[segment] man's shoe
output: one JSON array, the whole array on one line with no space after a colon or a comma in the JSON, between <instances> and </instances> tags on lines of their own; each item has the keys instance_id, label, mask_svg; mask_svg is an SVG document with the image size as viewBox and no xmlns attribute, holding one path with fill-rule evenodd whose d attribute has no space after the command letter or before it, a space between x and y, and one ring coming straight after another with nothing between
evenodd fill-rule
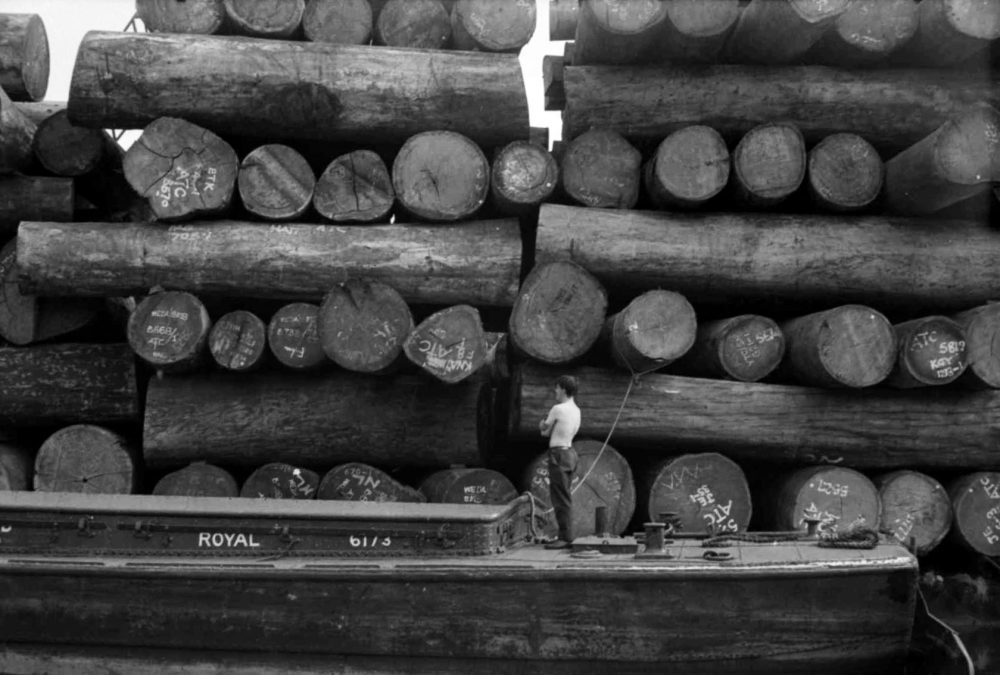
<instances>
[{"instance_id":1,"label":"man's shoe","mask_svg":"<svg viewBox=\"0 0 1000 675\"><path fill-rule=\"evenodd\" d=\"M567 541L558 539L545 543L544 548L552 550L571 548L571 543Z\"/></svg>"}]
</instances>

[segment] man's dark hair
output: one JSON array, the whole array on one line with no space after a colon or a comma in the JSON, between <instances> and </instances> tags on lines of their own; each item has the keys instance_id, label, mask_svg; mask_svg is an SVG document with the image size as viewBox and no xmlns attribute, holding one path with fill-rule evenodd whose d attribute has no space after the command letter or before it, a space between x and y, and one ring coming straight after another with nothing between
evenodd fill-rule
<instances>
[{"instance_id":1,"label":"man's dark hair","mask_svg":"<svg viewBox=\"0 0 1000 675\"><path fill-rule=\"evenodd\" d=\"M555 385L562 388L569 397L575 397L578 390L578 383L575 377L567 375L563 375L556 380Z\"/></svg>"}]
</instances>

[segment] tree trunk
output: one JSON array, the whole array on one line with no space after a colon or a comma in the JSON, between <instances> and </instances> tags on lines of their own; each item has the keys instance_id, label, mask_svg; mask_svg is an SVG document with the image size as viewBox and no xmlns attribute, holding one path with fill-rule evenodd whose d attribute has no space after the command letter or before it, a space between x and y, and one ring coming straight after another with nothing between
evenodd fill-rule
<instances>
[{"instance_id":1,"label":"tree trunk","mask_svg":"<svg viewBox=\"0 0 1000 675\"><path fill-rule=\"evenodd\" d=\"M521 216L533 213L540 204L551 198L559 179L559 169L555 158L547 151L547 142L544 147L528 141L515 141L500 149L494 158L491 171L491 194L495 206L505 214Z\"/></svg>"},{"instance_id":2,"label":"tree trunk","mask_svg":"<svg viewBox=\"0 0 1000 675\"><path fill-rule=\"evenodd\" d=\"M226 28L235 33L252 37L279 39L292 39L300 33L305 5L305 0L254 0L250 2L246 0L224 0L227 21Z\"/></svg>"},{"instance_id":3,"label":"tree trunk","mask_svg":"<svg viewBox=\"0 0 1000 675\"><path fill-rule=\"evenodd\" d=\"M256 466L263 462L278 461L317 466L363 460L377 465L439 467L454 464L480 464L489 454L493 428L490 388L475 381L448 386L416 374L382 378L344 372L309 377L279 372L235 375L211 374L151 380L147 399L143 446L149 466L166 466L200 459L226 465Z\"/></svg>"},{"instance_id":4,"label":"tree trunk","mask_svg":"<svg viewBox=\"0 0 1000 675\"><path fill-rule=\"evenodd\" d=\"M621 3L614 0L581 0L578 14L575 38L574 64L632 64L652 60L663 41L667 19L667 4L658 0L636 0L626 3Z\"/></svg>"},{"instance_id":5,"label":"tree trunk","mask_svg":"<svg viewBox=\"0 0 1000 675\"><path fill-rule=\"evenodd\" d=\"M487 347L479 311L467 305L456 305L436 312L416 326L404 342L404 351L409 360L444 383L453 384L468 378L483 367L487 360Z\"/></svg>"},{"instance_id":6,"label":"tree trunk","mask_svg":"<svg viewBox=\"0 0 1000 675\"><path fill-rule=\"evenodd\" d=\"M788 64L799 60L814 44L818 42L850 4L850 0L751 0L750 4L744 8L739 20L726 45L727 58L735 63Z\"/></svg>"},{"instance_id":7,"label":"tree trunk","mask_svg":"<svg viewBox=\"0 0 1000 675\"><path fill-rule=\"evenodd\" d=\"M393 479L390 475L375 467L358 462L352 462L333 467L324 476L319 486L316 498L322 500L341 500L363 502L425 502L426 499L422 493Z\"/></svg>"},{"instance_id":8,"label":"tree trunk","mask_svg":"<svg viewBox=\"0 0 1000 675\"><path fill-rule=\"evenodd\" d=\"M755 382L769 375L781 362L785 353L785 338L780 328L772 319L757 315L748 314L699 324L695 341L691 349L675 363L675 370L680 373L749 382Z\"/></svg>"},{"instance_id":9,"label":"tree trunk","mask_svg":"<svg viewBox=\"0 0 1000 675\"><path fill-rule=\"evenodd\" d=\"M237 181L242 202L247 211L266 220L294 220L304 215L312 202L316 183L316 178L311 167L301 154L289 146L278 144L269 144L258 147L247 155L240 164Z\"/></svg>"},{"instance_id":10,"label":"tree trunk","mask_svg":"<svg viewBox=\"0 0 1000 675\"><path fill-rule=\"evenodd\" d=\"M665 522L662 513L676 513L679 520L679 531L683 533L725 534L746 531L752 514L752 504L749 486L742 470L735 462L717 453L686 454L657 462L637 474L638 513L643 519L653 522Z\"/></svg>"},{"instance_id":11,"label":"tree trunk","mask_svg":"<svg viewBox=\"0 0 1000 675\"><path fill-rule=\"evenodd\" d=\"M534 267L525 280L511 313L509 324L509 334L515 347L532 358L549 364L564 364L580 357L592 347L600 335L605 319L608 304L606 291L599 281L583 268L571 262L555 262Z\"/></svg>"},{"instance_id":12,"label":"tree trunk","mask_svg":"<svg viewBox=\"0 0 1000 675\"><path fill-rule=\"evenodd\" d=\"M298 499L315 499L319 483L319 475L313 471L297 467L281 462L275 462L264 465L253 472L246 480L241 488L239 496L245 498Z\"/></svg>"},{"instance_id":13,"label":"tree trunk","mask_svg":"<svg viewBox=\"0 0 1000 675\"><path fill-rule=\"evenodd\" d=\"M662 456L677 448L720 451L736 461L799 463L831 462L859 468L895 469L915 466L948 468L1000 468L1000 459L996 452L996 434L1000 432L1000 394L992 390L963 392L961 396L942 396L939 391L922 389L898 391L881 388L848 391L782 385L698 379L651 373L633 382L629 374L610 369L586 368L548 368L528 363L516 368L511 386L510 433L512 440L538 441L538 422L552 405L552 382L563 373L577 376L581 389L576 399L583 415L579 437L606 438L627 391L629 395L615 427L612 442L624 447L642 449ZM955 440L956 429L961 428L961 443Z\"/></svg>"},{"instance_id":14,"label":"tree trunk","mask_svg":"<svg viewBox=\"0 0 1000 675\"><path fill-rule=\"evenodd\" d=\"M13 445L5 441L0 443L0 491L27 491L31 489L33 481L34 452L27 448Z\"/></svg>"},{"instance_id":15,"label":"tree trunk","mask_svg":"<svg viewBox=\"0 0 1000 675\"><path fill-rule=\"evenodd\" d=\"M595 513L597 507L606 507L608 529L611 534L620 535L625 531L635 512L636 506L636 489L631 468L625 458L612 447L595 440L577 440L573 446L580 458L571 481L572 504L571 513L571 531L576 538L597 533ZM539 455L528 464L524 471L520 487L522 492L531 491L535 505L533 528L539 536L554 537L558 532L550 497L547 452ZM536 419L535 424L535 440L538 441Z\"/></svg>"},{"instance_id":16,"label":"tree trunk","mask_svg":"<svg viewBox=\"0 0 1000 675\"><path fill-rule=\"evenodd\" d=\"M802 134L793 123L767 123L753 128L743 136L733 153L733 169L736 187L741 199L754 206L773 206L783 201L798 190L806 174L806 155L805 144Z\"/></svg>"},{"instance_id":17,"label":"tree trunk","mask_svg":"<svg viewBox=\"0 0 1000 675\"><path fill-rule=\"evenodd\" d=\"M651 290L635 298L621 311L607 318L603 325L602 336L613 361L616 365L633 373L644 373L664 367L684 355L693 345L697 331L697 322L694 309L681 294L664 290Z\"/></svg>"},{"instance_id":18,"label":"tree trunk","mask_svg":"<svg viewBox=\"0 0 1000 675\"><path fill-rule=\"evenodd\" d=\"M403 349L405 341L414 328L414 322L408 305L396 290L384 283L350 279L344 283L333 287L325 297L319 311L319 331L323 349L328 358L347 370L372 374L385 374L394 370L405 360Z\"/></svg>"},{"instance_id":19,"label":"tree trunk","mask_svg":"<svg viewBox=\"0 0 1000 675\"><path fill-rule=\"evenodd\" d=\"M954 480L948 484L948 491L952 501L954 519L951 531L955 539L968 549L987 556L1000 556L1000 472L992 471L978 471Z\"/></svg>"},{"instance_id":20,"label":"tree trunk","mask_svg":"<svg viewBox=\"0 0 1000 675\"><path fill-rule=\"evenodd\" d=\"M693 303L730 303L737 297L741 302L766 304L778 301L811 309L809 305L856 302L877 307L917 309L928 306L961 310L1000 296L1000 271L994 263L1000 256L1000 242L987 223L972 221L932 221L917 219L779 214L736 214L716 213L693 216L652 212L597 210L546 204L541 207L536 242L537 263L571 259L617 292L668 288L681 293ZM878 265L871 265L872 251L878 251Z\"/></svg>"},{"instance_id":21,"label":"tree trunk","mask_svg":"<svg viewBox=\"0 0 1000 675\"><path fill-rule=\"evenodd\" d=\"M396 200L390 175L385 163L377 153L369 150L358 150L335 158L327 167L316 183L313 200L316 211L325 218L335 222L357 223L386 222Z\"/></svg>"},{"instance_id":22,"label":"tree trunk","mask_svg":"<svg viewBox=\"0 0 1000 675\"><path fill-rule=\"evenodd\" d=\"M212 34L221 31L225 18L225 9L223 0L136 0L136 12L150 33L177 33Z\"/></svg>"},{"instance_id":23,"label":"tree trunk","mask_svg":"<svg viewBox=\"0 0 1000 675\"><path fill-rule=\"evenodd\" d=\"M989 387L1000 388L1000 303L990 303L960 313L952 317L961 327L966 337L966 352L967 366L962 376L961 382L977 388Z\"/></svg>"},{"instance_id":24,"label":"tree trunk","mask_svg":"<svg viewBox=\"0 0 1000 675\"><path fill-rule=\"evenodd\" d=\"M232 221L201 222L195 225L167 227L124 223L22 223L18 237L18 261L23 291L49 295L105 296L141 293L156 285L195 292L246 297L318 300L333 286L353 277L390 284L409 302L431 304L465 304L511 307L517 293L521 261L521 241L516 219L464 223L459 225L392 225L345 227L304 224L269 225Z\"/></svg>"},{"instance_id":25,"label":"tree trunk","mask_svg":"<svg viewBox=\"0 0 1000 675\"><path fill-rule=\"evenodd\" d=\"M518 492L509 479L499 472L482 468L463 468L442 470L431 474L418 488L430 503L479 504L487 505L496 504L507 504L518 496Z\"/></svg>"},{"instance_id":26,"label":"tree trunk","mask_svg":"<svg viewBox=\"0 0 1000 675\"><path fill-rule=\"evenodd\" d=\"M130 494L136 491L139 481L138 454L125 438L104 428L88 424L79 424L64 428L48 437L39 449L35 464L34 490L46 492L67 492L97 494Z\"/></svg>"},{"instance_id":27,"label":"tree trunk","mask_svg":"<svg viewBox=\"0 0 1000 675\"><path fill-rule=\"evenodd\" d=\"M392 173L393 186L400 205L416 217L433 221L453 221L471 218L485 202L490 184L490 165L481 149L469 138L451 131L431 131L418 134L406 141L393 162Z\"/></svg>"},{"instance_id":28,"label":"tree trunk","mask_svg":"<svg viewBox=\"0 0 1000 675\"><path fill-rule=\"evenodd\" d=\"M708 2L701 0L674 0L667 5L666 35L659 55L661 60L680 63L709 63L717 60L728 38L738 21L742 11L739 0L715 0Z\"/></svg>"},{"instance_id":29,"label":"tree trunk","mask_svg":"<svg viewBox=\"0 0 1000 675\"><path fill-rule=\"evenodd\" d=\"M262 320L256 315L248 311L239 310L225 314L215 322L209 334L208 344L210 353L217 364L224 369L239 372L246 372L258 369L265 357L265 349L267 342L267 328Z\"/></svg>"},{"instance_id":30,"label":"tree trunk","mask_svg":"<svg viewBox=\"0 0 1000 675\"><path fill-rule=\"evenodd\" d=\"M371 39L374 20L372 8L369 0L308 0L302 20L303 33L308 41L341 44L367 45Z\"/></svg>"},{"instance_id":31,"label":"tree trunk","mask_svg":"<svg viewBox=\"0 0 1000 675\"><path fill-rule=\"evenodd\" d=\"M31 176L13 175L0 175L0 231L3 237L12 236L20 221L37 220L49 220L59 222L72 222L74 214L75 192L73 180L68 178L55 178Z\"/></svg>"},{"instance_id":32,"label":"tree trunk","mask_svg":"<svg viewBox=\"0 0 1000 675\"><path fill-rule=\"evenodd\" d=\"M126 344L61 344L26 348L0 348L0 424L14 426L47 426L83 422L104 423L137 421L139 413L138 397L133 353Z\"/></svg>"},{"instance_id":33,"label":"tree trunk","mask_svg":"<svg viewBox=\"0 0 1000 675\"><path fill-rule=\"evenodd\" d=\"M129 318L127 332L129 345L142 360L161 372L180 373L196 369L203 362L212 322L205 307L197 297L186 292L166 291L148 296L138 305Z\"/></svg>"},{"instance_id":34,"label":"tree trunk","mask_svg":"<svg viewBox=\"0 0 1000 675\"><path fill-rule=\"evenodd\" d=\"M672 133L660 143L653 158L645 165L644 176L646 190L655 204L660 208L685 207L698 207L719 194L728 183L730 172L730 154L723 138L712 128L700 125L693 125Z\"/></svg>"},{"instance_id":35,"label":"tree trunk","mask_svg":"<svg viewBox=\"0 0 1000 675\"><path fill-rule=\"evenodd\" d=\"M570 140L561 162L560 177L563 190L573 200L586 206L595 207L630 209L636 205L641 181L641 154L617 132L600 129L592 129Z\"/></svg>"},{"instance_id":36,"label":"tree trunk","mask_svg":"<svg viewBox=\"0 0 1000 675\"><path fill-rule=\"evenodd\" d=\"M847 68L874 66L886 60L891 54L911 40L918 30L919 22L919 4L914 0L854 0L837 19L834 26L813 47L805 57L809 62Z\"/></svg>"},{"instance_id":37,"label":"tree trunk","mask_svg":"<svg viewBox=\"0 0 1000 675\"><path fill-rule=\"evenodd\" d=\"M0 86L13 101L39 101L44 98L48 85L50 60L48 40L44 23L38 14L7 14L0 14Z\"/></svg>"},{"instance_id":38,"label":"tree trunk","mask_svg":"<svg viewBox=\"0 0 1000 675\"><path fill-rule=\"evenodd\" d=\"M530 41L536 26L536 0L523 0L519 2L498 3L493 0L457 0L451 10L451 20L453 47L457 49L493 52L517 52Z\"/></svg>"},{"instance_id":39,"label":"tree trunk","mask_svg":"<svg viewBox=\"0 0 1000 675\"><path fill-rule=\"evenodd\" d=\"M899 388L946 385L958 379L966 368L967 360L967 343L965 334L960 325L944 316L931 316L896 324L894 328L897 337L898 353L892 373L886 381L888 385Z\"/></svg>"},{"instance_id":40,"label":"tree trunk","mask_svg":"<svg viewBox=\"0 0 1000 675\"><path fill-rule=\"evenodd\" d=\"M847 212L863 210L872 205L881 193L884 171L881 157L872 145L856 134L841 133L828 136L810 150L808 157L808 184L810 193L815 203L825 210Z\"/></svg>"},{"instance_id":41,"label":"tree trunk","mask_svg":"<svg viewBox=\"0 0 1000 675\"><path fill-rule=\"evenodd\" d=\"M575 37L580 5L579 0L549 0L549 39L552 41L573 40Z\"/></svg>"},{"instance_id":42,"label":"tree trunk","mask_svg":"<svg viewBox=\"0 0 1000 675\"><path fill-rule=\"evenodd\" d=\"M897 54L897 62L940 68L957 65L987 48L991 42L1000 37L1000 5L994 2L969 2L962 0L922 0L919 7L919 27L914 37Z\"/></svg>"},{"instance_id":43,"label":"tree trunk","mask_svg":"<svg viewBox=\"0 0 1000 675\"><path fill-rule=\"evenodd\" d=\"M286 305L275 313L268 325L268 345L273 356L284 366L297 370L311 370L320 368L328 363L320 338L318 313L319 305L299 302Z\"/></svg>"},{"instance_id":44,"label":"tree trunk","mask_svg":"<svg viewBox=\"0 0 1000 675\"><path fill-rule=\"evenodd\" d=\"M448 10L440 0L387 0L379 12L375 25L374 37L377 44L393 47L431 49L444 49L449 46L451 38L451 24Z\"/></svg>"},{"instance_id":45,"label":"tree trunk","mask_svg":"<svg viewBox=\"0 0 1000 675\"><path fill-rule=\"evenodd\" d=\"M784 361L788 373L800 383L813 386L862 388L878 384L890 376L896 361L898 341L891 324L885 316L873 309L859 305L846 305L800 317L782 323L781 328L786 340L786 357Z\"/></svg>"},{"instance_id":46,"label":"tree trunk","mask_svg":"<svg viewBox=\"0 0 1000 675\"><path fill-rule=\"evenodd\" d=\"M875 477L874 482L878 489L881 507L880 518L880 529L889 531L896 540L919 556L927 555L943 540L951 527L953 515L950 498L944 487L935 479L925 474L910 470L900 470Z\"/></svg>"},{"instance_id":47,"label":"tree trunk","mask_svg":"<svg viewBox=\"0 0 1000 675\"><path fill-rule=\"evenodd\" d=\"M203 497L218 497L233 498L239 496L239 489L236 481L228 471L213 465L202 462L193 462L186 467L170 473L158 481L152 491L152 495Z\"/></svg>"},{"instance_id":48,"label":"tree trunk","mask_svg":"<svg viewBox=\"0 0 1000 675\"><path fill-rule=\"evenodd\" d=\"M22 171L30 168L34 160L32 144L37 125L32 122L17 108L4 91L0 87L0 174Z\"/></svg>"},{"instance_id":49,"label":"tree trunk","mask_svg":"<svg viewBox=\"0 0 1000 675\"><path fill-rule=\"evenodd\" d=\"M886 162L885 192L887 209L906 214L931 214L978 194L988 192L992 181L1000 180L1000 164L995 157L1000 156L1000 111L990 105L979 104L955 115L928 136Z\"/></svg>"},{"instance_id":50,"label":"tree trunk","mask_svg":"<svg viewBox=\"0 0 1000 675\"><path fill-rule=\"evenodd\" d=\"M802 468L777 476L775 481L764 488L768 492L755 496L755 503L759 503L764 511L766 527L780 531L805 531L808 520L818 520L819 533L843 533L856 524L876 530L879 526L880 508L878 491L872 482L864 475L847 467L813 466Z\"/></svg>"},{"instance_id":51,"label":"tree trunk","mask_svg":"<svg viewBox=\"0 0 1000 675\"><path fill-rule=\"evenodd\" d=\"M527 137L529 128L527 101L521 67L516 55L382 49L325 43L245 40L238 38L93 32L85 36L76 60L69 101L70 120L89 127L138 128L161 116L178 116L219 133L266 138L268 142L293 139L399 144L415 134L430 129L452 129L488 147ZM416 4L405 0L400 5Z\"/></svg>"}]
</instances>

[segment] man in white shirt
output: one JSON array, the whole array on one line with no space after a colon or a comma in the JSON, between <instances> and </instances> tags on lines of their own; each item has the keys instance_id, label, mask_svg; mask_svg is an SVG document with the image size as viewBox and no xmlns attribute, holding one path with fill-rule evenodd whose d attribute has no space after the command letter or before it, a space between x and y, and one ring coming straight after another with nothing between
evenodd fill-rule
<instances>
[{"instance_id":1,"label":"man in white shirt","mask_svg":"<svg viewBox=\"0 0 1000 675\"><path fill-rule=\"evenodd\" d=\"M554 386L555 396L557 402L550 410L546 418L540 421L539 427L542 436L549 438L548 466L550 498L554 510L559 532L557 539L546 544L546 548L557 549L570 547L572 541L571 530L572 520L571 516L572 498L571 486L573 473L578 463L578 455L572 446L574 438L579 429L581 418L580 410L574 400L579 386L575 377L564 375L557 379Z\"/></svg>"}]
</instances>

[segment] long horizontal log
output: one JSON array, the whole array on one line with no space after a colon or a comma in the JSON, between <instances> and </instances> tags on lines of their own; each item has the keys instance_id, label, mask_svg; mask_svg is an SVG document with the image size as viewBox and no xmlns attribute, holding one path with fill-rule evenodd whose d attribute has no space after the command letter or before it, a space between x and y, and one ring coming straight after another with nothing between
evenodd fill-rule
<instances>
[{"instance_id":1,"label":"long horizontal log","mask_svg":"<svg viewBox=\"0 0 1000 675\"><path fill-rule=\"evenodd\" d=\"M195 293L295 300L320 300L332 287L353 277L382 282L394 287L408 302L428 304L466 304L511 307L516 296L521 262L521 245L518 220L504 219L456 224L351 226L299 224L264 225L260 223L223 220L171 226L119 223L21 223L18 236L18 260L23 291L43 295L100 296L136 294L157 285Z\"/></svg>"},{"instance_id":2,"label":"long horizontal log","mask_svg":"<svg viewBox=\"0 0 1000 675\"><path fill-rule=\"evenodd\" d=\"M606 438L614 426L610 442L619 448L640 449L662 456L699 450L717 451L737 460L795 463L830 463L862 468L938 467L951 469L1000 467L1000 451L996 442L1000 429L1000 393L994 391L937 393L933 391L875 389L844 391L793 386L700 379L648 373L633 383L628 372L585 367L568 370L526 364L516 369L511 389L510 431L512 439L534 439L537 435L537 421L551 405L551 382L560 374L574 374L580 385L577 399L583 421L577 438Z\"/></svg>"},{"instance_id":3,"label":"long horizontal log","mask_svg":"<svg viewBox=\"0 0 1000 675\"><path fill-rule=\"evenodd\" d=\"M1000 94L996 81L981 73L967 74L957 71L887 69L864 71L851 71L812 66L786 67L721 66L669 67L566 66L562 71L565 98L563 139L572 139L592 126L618 131L633 141L658 142L675 130L695 123L714 127L731 141L759 124L779 120L797 124L810 144L834 132L856 132L878 148L902 149L931 133L950 116L972 103L984 101L997 105Z\"/></svg>"},{"instance_id":4,"label":"long horizontal log","mask_svg":"<svg viewBox=\"0 0 1000 675\"><path fill-rule=\"evenodd\" d=\"M355 143L401 143L416 133L432 129L447 129L461 133L488 147L528 137L529 123L526 92L517 55L387 48L378 50L362 46L202 36L92 32L84 37L75 63L68 108L73 123L106 128L140 128L160 116L177 116L220 133L281 139L340 140Z\"/></svg>"},{"instance_id":5,"label":"long horizontal log","mask_svg":"<svg viewBox=\"0 0 1000 675\"><path fill-rule=\"evenodd\" d=\"M828 216L793 214L728 214L682 215L662 212L618 211L546 204L541 207L536 242L536 263L569 259L593 273L608 289L642 291L660 287L678 291L694 302L732 302L732 298L769 303L775 300L829 306L854 302L878 308L932 308L961 310L1000 296L1000 270L995 263L1000 255L1000 240L987 223L864 216Z\"/></svg>"}]
</instances>

